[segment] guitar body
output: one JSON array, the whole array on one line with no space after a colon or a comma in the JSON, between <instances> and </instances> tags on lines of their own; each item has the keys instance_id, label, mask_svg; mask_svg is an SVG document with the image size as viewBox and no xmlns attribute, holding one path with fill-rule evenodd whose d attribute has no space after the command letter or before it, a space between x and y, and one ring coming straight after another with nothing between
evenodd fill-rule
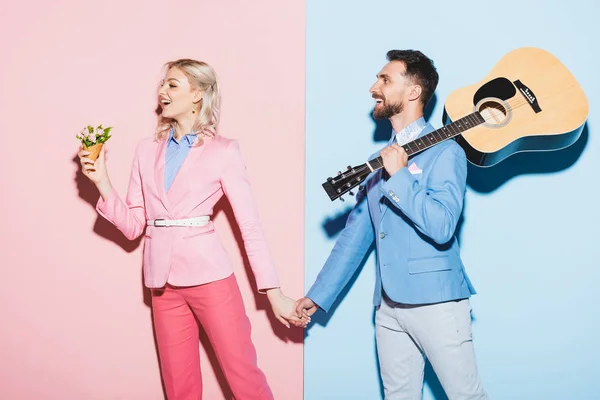
<instances>
[{"instance_id":1,"label":"guitar body","mask_svg":"<svg viewBox=\"0 0 600 400\"><path fill-rule=\"evenodd\" d=\"M484 79L477 83L454 91L447 98L444 113L446 117L445 124L455 121L466 115L477 112L485 119L484 123L467 130L457 137L457 142L463 147L470 162L481 167L488 167L496 164L515 153L525 151L548 151L562 149L574 143L580 136L588 114L588 101L580 85L566 67L556 58L545 50L534 48L519 48L508 53L501 59Z\"/></svg>"}]
</instances>

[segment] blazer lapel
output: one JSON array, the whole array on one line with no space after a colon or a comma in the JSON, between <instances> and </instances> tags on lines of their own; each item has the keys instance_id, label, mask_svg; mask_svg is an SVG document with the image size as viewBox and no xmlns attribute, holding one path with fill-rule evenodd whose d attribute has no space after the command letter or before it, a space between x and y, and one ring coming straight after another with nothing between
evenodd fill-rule
<instances>
[{"instance_id":1,"label":"blazer lapel","mask_svg":"<svg viewBox=\"0 0 600 400\"><path fill-rule=\"evenodd\" d=\"M370 206L369 208L372 210L373 216L373 221L380 221L382 207L381 204L381 189L382 171L376 171L372 178L373 183L370 183L366 190L368 190L367 194Z\"/></svg>"},{"instance_id":2,"label":"blazer lapel","mask_svg":"<svg viewBox=\"0 0 600 400\"><path fill-rule=\"evenodd\" d=\"M155 164L155 169L154 167L155 175L155 181L157 188L158 196L169 215L172 218L171 210L172 208L165 190L165 183L164 176L165 172L166 154L166 148L168 141L168 139L158 143Z\"/></svg>"},{"instance_id":3,"label":"blazer lapel","mask_svg":"<svg viewBox=\"0 0 600 400\"><path fill-rule=\"evenodd\" d=\"M378 195L378 203L381 214L380 215L380 221L384 215L388 208L387 199L382 192L382 186L385 181L386 176L389 180L389 175L385 169L386 168L381 168L378 172L377 176L376 187ZM394 135L390 140L386 146L390 146L395 143L396 143L396 139Z\"/></svg>"},{"instance_id":4,"label":"blazer lapel","mask_svg":"<svg viewBox=\"0 0 600 400\"><path fill-rule=\"evenodd\" d=\"M387 197L384 196L382 192L382 186L384 182L384 178L383 174L384 170L383 167L379 172L379 179L377 185L377 192L380 197L379 202L381 209L380 221L383 217L388 209L388 201Z\"/></svg>"},{"instance_id":5,"label":"blazer lapel","mask_svg":"<svg viewBox=\"0 0 600 400\"><path fill-rule=\"evenodd\" d=\"M201 172L196 168L199 159L203 152L204 152L210 141L205 139L204 143L200 146L196 145L191 148L187 156L184 160L172 183L172 184L167 194L168 202L174 207L171 211L175 211L175 209L182 199L189 191L190 180L194 179L194 176Z\"/></svg>"}]
</instances>

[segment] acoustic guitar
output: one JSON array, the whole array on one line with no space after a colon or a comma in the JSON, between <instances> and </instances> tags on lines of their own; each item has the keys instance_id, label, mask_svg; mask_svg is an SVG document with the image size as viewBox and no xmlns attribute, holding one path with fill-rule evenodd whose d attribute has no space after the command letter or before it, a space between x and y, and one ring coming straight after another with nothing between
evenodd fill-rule
<instances>
[{"instance_id":1,"label":"acoustic guitar","mask_svg":"<svg viewBox=\"0 0 600 400\"><path fill-rule=\"evenodd\" d=\"M435 145L454 138L465 151L468 161L479 167L491 167L517 152L530 151L552 151L567 147L577 141L581 134L588 115L588 102L584 91L569 70L555 57L547 51L537 48L525 47L508 52L480 82L454 91L449 95L445 104L445 126L403 145L404 149L410 158ZM349 192L363 181L372 172L384 167L380 156L364 164L353 167L349 166L335 178L329 178L322 185L332 202Z\"/></svg>"}]
</instances>

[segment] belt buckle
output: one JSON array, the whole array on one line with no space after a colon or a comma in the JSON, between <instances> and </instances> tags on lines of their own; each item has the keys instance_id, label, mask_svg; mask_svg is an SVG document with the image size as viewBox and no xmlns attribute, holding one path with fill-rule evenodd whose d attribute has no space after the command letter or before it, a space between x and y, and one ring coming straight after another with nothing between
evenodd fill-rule
<instances>
[{"instance_id":1,"label":"belt buckle","mask_svg":"<svg viewBox=\"0 0 600 400\"><path fill-rule=\"evenodd\" d=\"M156 227L165 227L167 226L166 221L165 219L156 219L155 218L153 226L154 225ZM161 222L161 221L165 223L163 224L157 224L157 222Z\"/></svg>"}]
</instances>

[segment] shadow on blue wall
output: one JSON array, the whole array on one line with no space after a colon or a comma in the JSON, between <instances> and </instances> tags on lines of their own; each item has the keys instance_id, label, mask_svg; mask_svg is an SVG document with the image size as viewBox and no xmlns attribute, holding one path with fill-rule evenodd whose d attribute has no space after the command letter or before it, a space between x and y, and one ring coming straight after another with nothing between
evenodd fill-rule
<instances>
[{"instance_id":1,"label":"shadow on blue wall","mask_svg":"<svg viewBox=\"0 0 600 400\"><path fill-rule=\"evenodd\" d=\"M551 151L529 152L516 153L492 167L482 168L469 163L467 183L470 188L480 193L491 193L516 176L528 174L536 174L553 173L568 169L578 160L587 145L589 134L588 124L586 123L577 141L570 146L561 150Z\"/></svg>"}]
</instances>

